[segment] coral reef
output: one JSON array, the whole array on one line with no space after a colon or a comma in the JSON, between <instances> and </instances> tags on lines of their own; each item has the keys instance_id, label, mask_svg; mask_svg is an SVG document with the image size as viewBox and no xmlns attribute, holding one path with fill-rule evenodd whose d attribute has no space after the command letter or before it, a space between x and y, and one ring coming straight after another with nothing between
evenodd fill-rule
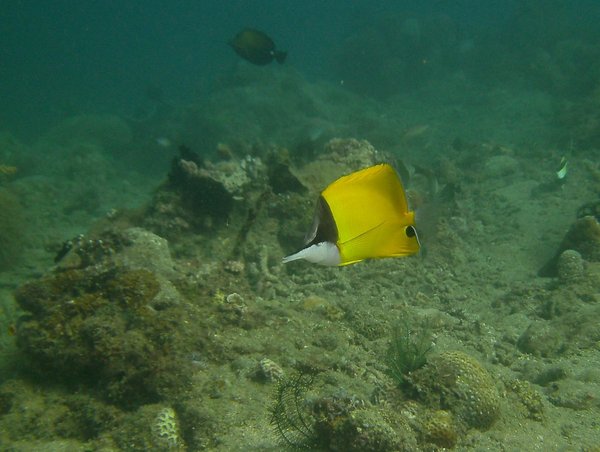
<instances>
[{"instance_id":1,"label":"coral reef","mask_svg":"<svg viewBox=\"0 0 600 452\"><path fill-rule=\"evenodd\" d=\"M538 421L543 421L545 410L542 395L527 381L517 379L510 382L507 386L517 398L518 401L524 409L526 417Z\"/></svg>"},{"instance_id":2,"label":"coral reef","mask_svg":"<svg viewBox=\"0 0 600 452\"><path fill-rule=\"evenodd\" d=\"M491 375L472 357L462 352L446 352L430 358L425 366L410 376L410 382L428 406L438 409L448 410L453 413L458 421L463 422L468 426L480 429L487 429L495 422L500 413L500 396Z\"/></svg>"},{"instance_id":3,"label":"coral reef","mask_svg":"<svg viewBox=\"0 0 600 452\"><path fill-rule=\"evenodd\" d=\"M179 425L176 413L174 409L170 407L162 408L157 415L153 428L155 434L158 438L158 442L163 443L163 447L167 449L177 449L181 444L181 440L179 432Z\"/></svg>"},{"instance_id":4,"label":"coral reef","mask_svg":"<svg viewBox=\"0 0 600 452\"><path fill-rule=\"evenodd\" d=\"M324 144L323 152L319 154L316 158L294 171L295 176L299 179L302 184L314 192L319 192L324 188L332 181L343 175L374 164L387 160L390 156L383 152L377 150L372 144L365 140L334 138Z\"/></svg>"},{"instance_id":5,"label":"coral reef","mask_svg":"<svg viewBox=\"0 0 600 452\"><path fill-rule=\"evenodd\" d=\"M427 443L431 443L443 448L453 448L456 444L459 435L451 412L444 410L434 410L433 412L429 412L421 417L421 421L420 429L422 433L423 441Z\"/></svg>"},{"instance_id":6,"label":"coral reef","mask_svg":"<svg viewBox=\"0 0 600 452\"><path fill-rule=\"evenodd\" d=\"M557 276L557 266L563 252L567 250L573 250L579 253L584 260L591 262L600 262L600 225L595 217L591 215L586 215L576 220L570 227L558 248L555 254L539 271L540 276Z\"/></svg>"},{"instance_id":7,"label":"coral reef","mask_svg":"<svg viewBox=\"0 0 600 452\"><path fill-rule=\"evenodd\" d=\"M278 364L271 360L267 358L263 358L259 363L259 373L266 381L270 382L274 382L278 381L282 379L284 375L284 371Z\"/></svg>"},{"instance_id":8,"label":"coral reef","mask_svg":"<svg viewBox=\"0 0 600 452\"><path fill-rule=\"evenodd\" d=\"M166 182L160 187L145 214L144 226L165 237L171 239L184 232L195 233L218 230L228 221L234 212L240 213L252 207L259 197L267 188L266 168L259 158L247 156L243 159L230 159L213 163L205 160L184 145L179 148L180 155L173 159L170 173Z\"/></svg>"},{"instance_id":9,"label":"coral reef","mask_svg":"<svg viewBox=\"0 0 600 452\"><path fill-rule=\"evenodd\" d=\"M561 253L557 260L556 266L557 268L557 275L560 281L565 282L571 282L580 278L584 275L585 269L584 261L580 253L574 250L567 249Z\"/></svg>"},{"instance_id":10,"label":"coral reef","mask_svg":"<svg viewBox=\"0 0 600 452\"><path fill-rule=\"evenodd\" d=\"M152 236L134 230L121 234L108 234L92 240L84 240L64 257L63 267L58 267L55 272L20 287L16 293L17 303L28 313L20 320L17 331L18 346L31 358L31 369L65 382L84 381L101 388L106 398L122 405L131 406L158 400L185 382L187 365L179 356L183 349L179 333L173 330L173 324L181 321L183 313L179 307L177 292L167 279L172 267L146 269L143 260L150 259L156 265L164 260L159 253L148 253L149 249L156 249Z\"/></svg>"},{"instance_id":11,"label":"coral reef","mask_svg":"<svg viewBox=\"0 0 600 452\"><path fill-rule=\"evenodd\" d=\"M177 413L171 406L162 404L148 404L124 415L122 421L105 436L111 441L113 450L121 450L144 451L152 450L161 451L187 451L185 442L181 435L180 424Z\"/></svg>"},{"instance_id":12,"label":"coral reef","mask_svg":"<svg viewBox=\"0 0 600 452\"><path fill-rule=\"evenodd\" d=\"M53 447L48 443L53 439L56 443L63 442L63 447L56 446L56 450L80 450L94 447L102 444L106 446L112 445L110 439L98 440L102 433L116 428L126 417L120 410L111 405L102 403L93 397L80 391L40 391L40 382L10 379L2 382L0 386L0 442L5 450L9 443L16 450L41 450Z\"/></svg>"},{"instance_id":13,"label":"coral reef","mask_svg":"<svg viewBox=\"0 0 600 452\"><path fill-rule=\"evenodd\" d=\"M379 408L371 406L354 407L346 401L346 407L342 408L342 400L327 402L323 400L317 402L315 407L317 419L317 430L328 450L343 451L368 451L372 452L383 451L406 451L415 450L416 444L414 434L408 425L399 417ZM337 403L335 414L329 410Z\"/></svg>"},{"instance_id":14,"label":"coral reef","mask_svg":"<svg viewBox=\"0 0 600 452\"><path fill-rule=\"evenodd\" d=\"M315 389L313 376L299 374L291 377L284 377L280 380L275 396L275 403L271 411L271 421L282 443L294 448L303 449L323 448L328 450L351 451L406 451L415 450L417 442L415 434L404 417L400 415L370 404L357 397L340 394L311 396ZM320 387L318 392L322 392L324 388Z\"/></svg>"}]
</instances>

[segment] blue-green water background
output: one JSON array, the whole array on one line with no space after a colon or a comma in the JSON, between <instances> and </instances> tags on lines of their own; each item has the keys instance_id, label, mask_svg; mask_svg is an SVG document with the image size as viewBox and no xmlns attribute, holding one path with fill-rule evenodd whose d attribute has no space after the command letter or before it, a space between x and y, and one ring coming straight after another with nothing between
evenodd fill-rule
<instances>
[{"instance_id":1,"label":"blue-green water background","mask_svg":"<svg viewBox=\"0 0 600 452\"><path fill-rule=\"evenodd\" d=\"M419 331L431 328L436 343L432 354L463 352L489 374L502 405L493 426L458 428L458 448L525 450L597 450L600 397L599 311L600 249L597 219L600 189L600 2L591 0L431 1L49 1L1 1L0 6L0 449L9 442L17 450L38 450L53 442L56 450L136 449L151 450L157 414L175 409L188 450L281 450L269 421L276 378L313 367L326 376L327 391L315 395L367 408L381 426L395 416L412 427L395 431L427 450L435 448L423 432L432 414L442 408L461 418L455 407L441 406L391 382L385 355L395 321ZM339 176L382 160L397 163L416 213L423 252L407 259L383 259L345 267L324 268L296 262L282 266L281 258L301 247L318 192ZM245 26L264 30L289 57L283 65L254 66L237 56L226 43ZM102 285L128 286L124 280L88 284L97 266L111 278L130 269L148 271L169 282L166 299L146 310L145 289L136 278L129 284L143 309L140 316L125 296ZM216 203L195 180L204 180L203 163L211 180L226 188ZM540 275L539 270L567 248L563 269ZM582 205L593 214L564 242ZM95 345L81 329L83 320L105 343ZM177 192L182 170L196 190ZM222 201L233 208L227 217L209 210ZM567 178L559 180L555 174L563 157L568 163ZM86 304L91 298L110 310L107 317ZM192 152L177 158L180 144L190 148ZM59 279L75 267L75 280ZM55 291L47 291L47 281L56 281Z\"/></svg>"},{"instance_id":2,"label":"blue-green water background","mask_svg":"<svg viewBox=\"0 0 600 452\"><path fill-rule=\"evenodd\" d=\"M184 99L206 91L214 78L236 61L236 57L225 44L238 30L249 25L267 31L281 47L289 50L289 62L308 78L334 81L341 76L332 69L332 58L344 41L361 27L386 15L407 11L419 17L446 15L456 22L463 36L476 39L480 33L492 34L505 45L522 46L522 36L513 36L511 29L517 18L519 1L501 1L481 2L472 0L452 1L309 1L301 3L289 0L273 1L110 1L80 1L58 0L50 3L22 0L4 2L0 11L0 28L2 35L0 50L0 121L9 128L26 136L42 131L64 115L80 112L132 112L143 99L145 86L158 84L170 99ZM567 16L562 17L573 39L578 32L583 38L596 29L600 6L594 1L568 1ZM567 2L528 2L542 18ZM549 31L542 29L532 31L541 35Z\"/></svg>"}]
</instances>

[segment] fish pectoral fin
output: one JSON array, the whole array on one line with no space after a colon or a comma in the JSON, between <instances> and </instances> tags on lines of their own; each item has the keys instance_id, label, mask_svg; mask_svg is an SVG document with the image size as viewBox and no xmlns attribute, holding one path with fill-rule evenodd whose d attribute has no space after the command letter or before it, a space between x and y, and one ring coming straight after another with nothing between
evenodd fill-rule
<instances>
[{"instance_id":1,"label":"fish pectoral fin","mask_svg":"<svg viewBox=\"0 0 600 452\"><path fill-rule=\"evenodd\" d=\"M386 223L382 222L353 237L348 239L343 242L340 242L340 245L347 245L351 243L357 243L369 238L370 235L376 230L381 227Z\"/></svg>"},{"instance_id":2,"label":"fish pectoral fin","mask_svg":"<svg viewBox=\"0 0 600 452\"><path fill-rule=\"evenodd\" d=\"M384 231L380 232L384 223L383 222L347 240L339 245L342 258L342 263L339 265L347 265L359 262L365 259L372 258L381 257L379 250L381 247L382 235Z\"/></svg>"},{"instance_id":3,"label":"fish pectoral fin","mask_svg":"<svg viewBox=\"0 0 600 452\"><path fill-rule=\"evenodd\" d=\"M416 238L412 238L405 235L405 226L394 222L385 221L340 244L340 250L344 264L371 258L398 257L413 254L418 251L418 243Z\"/></svg>"}]
</instances>

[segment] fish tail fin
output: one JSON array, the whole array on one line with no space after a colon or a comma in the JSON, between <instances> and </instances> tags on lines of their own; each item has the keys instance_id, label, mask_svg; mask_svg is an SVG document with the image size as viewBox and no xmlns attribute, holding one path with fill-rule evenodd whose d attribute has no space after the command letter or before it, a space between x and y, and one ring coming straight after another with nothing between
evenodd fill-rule
<instances>
[{"instance_id":1,"label":"fish tail fin","mask_svg":"<svg viewBox=\"0 0 600 452\"><path fill-rule=\"evenodd\" d=\"M287 52L285 51L276 51L274 55L275 58L278 63L280 64L284 63L285 60L287 56Z\"/></svg>"}]
</instances>

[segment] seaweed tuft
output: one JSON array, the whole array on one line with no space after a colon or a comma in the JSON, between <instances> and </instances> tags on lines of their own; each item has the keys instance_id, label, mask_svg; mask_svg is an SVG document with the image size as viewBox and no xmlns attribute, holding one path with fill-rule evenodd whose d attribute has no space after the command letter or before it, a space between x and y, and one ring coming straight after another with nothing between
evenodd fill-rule
<instances>
[{"instance_id":1,"label":"seaweed tuft","mask_svg":"<svg viewBox=\"0 0 600 452\"><path fill-rule=\"evenodd\" d=\"M412 372L424 366L427 361L427 355L433 349L432 335L429 327L425 326L417 330L413 330L407 320L399 322L394 326L390 343L387 351L387 355L386 359L389 373L394 379L400 388L406 385L406 376Z\"/></svg>"}]
</instances>

